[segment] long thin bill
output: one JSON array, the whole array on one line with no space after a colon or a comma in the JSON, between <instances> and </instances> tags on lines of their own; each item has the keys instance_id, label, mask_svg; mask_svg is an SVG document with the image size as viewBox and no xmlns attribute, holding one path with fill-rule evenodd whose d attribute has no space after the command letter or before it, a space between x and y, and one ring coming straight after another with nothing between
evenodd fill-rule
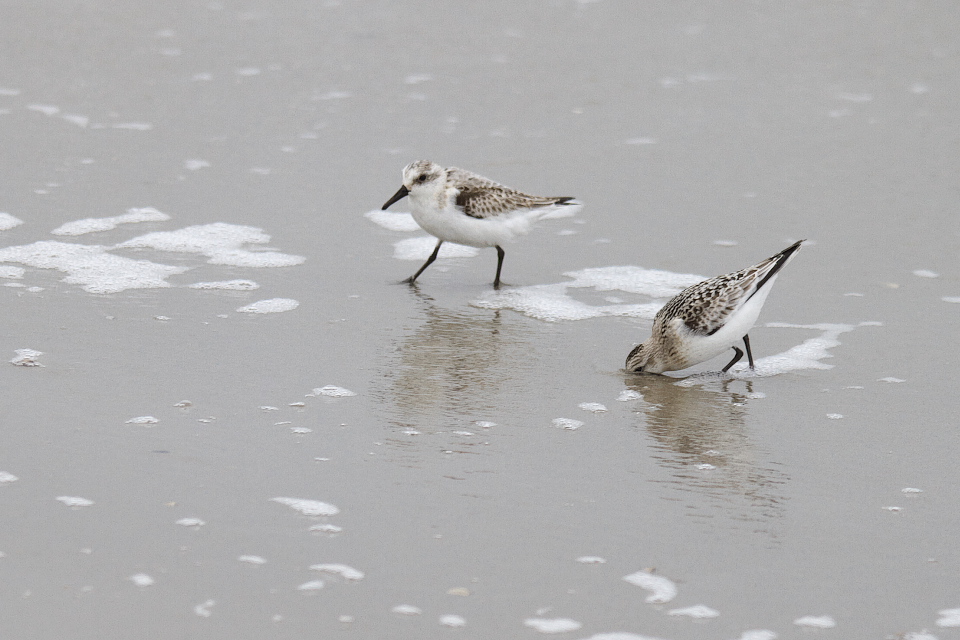
<instances>
[{"instance_id":1,"label":"long thin bill","mask_svg":"<svg viewBox=\"0 0 960 640\"><path fill-rule=\"evenodd\" d=\"M409 194L409 189L405 186L401 186L399 190L382 206L382 210L386 210L389 206L405 197Z\"/></svg>"}]
</instances>

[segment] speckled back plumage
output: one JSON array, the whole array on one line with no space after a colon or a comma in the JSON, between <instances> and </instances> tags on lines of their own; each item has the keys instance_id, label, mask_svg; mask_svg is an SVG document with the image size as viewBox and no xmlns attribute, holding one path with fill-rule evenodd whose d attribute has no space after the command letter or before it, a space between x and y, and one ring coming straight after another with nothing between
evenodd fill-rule
<instances>
[{"instance_id":1,"label":"speckled back plumage","mask_svg":"<svg viewBox=\"0 0 960 640\"><path fill-rule=\"evenodd\" d=\"M570 202L573 197L545 197L526 194L469 171L451 166L447 171L447 183L459 191L455 204L462 208L463 214L480 219L497 216L520 209L529 209Z\"/></svg>"},{"instance_id":2,"label":"speckled back plumage","mask_svg":"<svg viewBox=\"0 0 960 640\"><path fill-rule=\"evenodd\" d=\"M703 335L711 335L724 326L728 317L767 282L787 261L792 254L800 247L801 241L756 265L728 274L718 276L688 287L666 304L657 314L654 321L653 332L663 331L667 322L674 318L680 318L691 332Z\"/></svg>"}]
</instances>

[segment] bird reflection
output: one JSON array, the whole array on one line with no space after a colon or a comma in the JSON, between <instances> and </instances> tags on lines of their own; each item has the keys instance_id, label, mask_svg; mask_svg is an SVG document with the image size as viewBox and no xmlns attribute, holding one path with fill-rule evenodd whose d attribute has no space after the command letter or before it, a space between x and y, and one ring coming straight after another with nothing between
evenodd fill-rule
<instances>
[{"instance_id":1,"label":"bird reflection","mask_svg":"<svg viewBox=\"0 0 960 640\"><path fill-rule=\"evenodd\" d=\"M709 500L692 499L687 501L687 513L692 516L710 518L718 515L718 509L734 520L765 521L782 516L784 497L778 493L778 487L789 479L772 461L764 460L751 440L745 419L748 413L748 403L759 397L753 393L751 381L732 381L687 385L678 385L676 379L664 376L644 376L628 375L627 387L643 395L644 404L638 413L643 417L642 424L655 441L653 459L670 472L670 478L657 480L682 491L705 496Z\"/></svg>"},{"instance_id":2,"label":"bird reflection","mask_svg":"<svg viewBox=\"0 0 960 640\"><path fill-rule=\"evenodd\" d=\"M430 432L449 429L457 424L469 427L474 420L488 420L492 410L502 411L511 399L502 397L501 390L511 388L510 397L516 398L515 388L535 365L531 362L529 345L525 337L527 330L517 318L502 318L500 312L468 308L447 309L437 305L432 298L416 291L422 303L424 322L401 338L392 353L385 355L380 404L390 415L388 420L395 427Z\"/></svg>"}]
</instances>

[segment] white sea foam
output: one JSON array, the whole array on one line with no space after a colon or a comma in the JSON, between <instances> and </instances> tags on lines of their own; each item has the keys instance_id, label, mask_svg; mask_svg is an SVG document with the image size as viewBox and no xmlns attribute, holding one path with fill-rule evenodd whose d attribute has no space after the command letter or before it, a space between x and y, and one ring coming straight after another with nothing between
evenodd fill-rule
<instances>
[{"instance_id":1,"label":"white sea foam","mask_svg":"<svg viewBox=\"0 0 960 640\"><path fill-rule=\"evenodd\" d=\"M667 578L645 571L639 571L623 577L624 580L634 585L651 592L651 594L644 600L648 603L659 604L668 602L674 599L677 594L677 588L675 583Z\"/></svg>"},{"instance_id":2,"label":"white sea foam","mask_svg":"<svg viewBox=\"0 0 960 640\"><path fill-rule=\"evenodd\" d=\"M8 213L0 212L0 231L8 230L20 225L24 222L16 217Z\"/></svg>"},{"instance_id":3,"label":"white sea foam","mask_svg":"<svg viewBox=\"0 0 960 640\"><path fill-rule=\"evenodd\" d=\"M204 602L195 606L194 608L194 612L197 616L204 617L210 617L212 613L211 609L215 604L215 600L209 599Z\"/></svg>"},{"instance_id":4,"label":"white sea foam","mask_svg":"<svg viewBox=\"0 0 960 640\"><path fill-rule=\"evenodd\" d=\"M907 488L901 489L901 492L905 494L916 494L923 493L923 490L918 488L913 488L909 487Z\"/></svg>"},{"instance_id":5,"label":"white sea foam","mask_svg":"<svg viewBox=\"0 0 960 640\"><path fill-rule=\"evenodd\" d=\"M17 481L19 478L11 473L4 471L0 471L0 484L11 483Z\"/></svg>"},{"instance_id":6,"label":"white sea foam","mask_svg":"<svg viewBox=\"0 0 960 640\"><path fill-rule=\"evenodd\" d=\"M83 128L87 127L90 121L89 117L77 114L62 114L61 118L68 122L74 124Z\"/></svg>"},{"instance_id":7,"label":"white sea foam","mask_svg":"<svg viewBox=\"0 0 960 640\"><path fill-rule=\"evenodd\" d=\"M23 349L16 349L15 352L16 356L10 360L10 363L19 366L33 367L44 366L36 359L44 353L42 352L31 349L25 348Z\"/></svg>"},{"instance_id":8,"label":"white sea foam","mask_svg":"<svg viewBox=\"0 0 960 640\"><path fill-rule=\"evenodd\" d=\"M84 507L94 505L93 501L82 497L74 496L59 496L55 499L66 505L72 507Z\"/></svg>"},{"instance_id":9,"label":"white sea foam","mask_svg":"<svg viewBox=\"0 0 960 640\"><path fill-rule=\"evenodd\" d=\"M104 246L67 243L52 241L40 241L29 245L13 246L0 249L0 262L14 262L37 268L58 270L69 274L62 282L80 285L85 291L102 294L115 293L129 289L146 288L163 288L172 286L165 280L169 276L186 272L187 268L166 265L109 254Z\"/></svg>"},{"instance_id":10,"label":"white sea foam","mask_svg":"<svg viewBox=\"0 0 960 640\"><path fill-rule=\"evenodd\" d=\"M210 290L222 290L245 291L255 290L259 288L259 284L251 280L240 279L221 281L199 282L188 285L190 288Z\"/></svg>"},{"instance_id":11,"label":"white sea foam","mask_svg":"<svg viewBox=\"0 0 960 640\"><path fill-rule=\"evenodd\" d=\"M743 632L738 640L776 640L779 636L771 630L761 629L756 630L749 630Z\"/></svg>"},{"instance_id":12,"label":"white sea foam","mask_svg":"<svg viewBox=\"0 0 960 640\"><path fill-rule=\"evenodd\" d=\"M583 556L576 558L576 562L587 564L603 564L607 562L604 558L597 556Z\"/></svg>"},{"instance_id":13,"label":"white sea foam","mask_svg":"<svg viewBox=\"0 0 960 640\"><path fill-rule=\"evenodd\" d=\"M806 340L782 353L760 358L755 361L756 369L751 371L747 364L739 364L732 368L728 375L738 378L765 377L806 369L830 369L834 366L820 361L834 356L828 351L840 345L839 336L844 333L852 331L859 326L873 326L872 322L863 322L857 325L823 323L810 325L800 325L784 323L767 323L765 327L821 331L821 335ZM680 386L693 386L711 378L714 374L707 373L688 377L676 383Z\"/></svg>"},{"instance_id":14,"label":"white sea foam","mask_svg":"<svg viewBox=\"0 0 960 640\"><path fill-rule=\"evenodd\" d=\"M581 640L659 640L658 638L626 632L609 632L607 633L600 633Z\"/></svg>"},{"instance_id":15,"label":"white sea foam","mask_svg":"<svg viewBox=\"0 0 960 640\"><path fill-rule=\"evenodd\" d=\"M142 122L126 122L124 123L115 123L110 126L115 129L120 129L142 131L153 130L153 124Z\"/></svg>"},{"instance_id":16,"label":"white sea foam","mask_svg":"<svg viewBox=\"0 0 960 640\"><path fill-rule=\"evenodd\" d=\"M391 612L403 615L418 615L422 614L422 609L412 605L404 604L400 604L402 605L397 605L392 608Z\"/></svg>"},{"instance_id":17,"label":"white sea foam","mask_svg":"<svg viewBox=\"0 0 960 640\"><path fill-rule=\"evenodd\" d=\"M701 604L683 608L669 610L666 614L673 616L684 616L699 619L708 619L720 616L719 612L707 606Z\"/></svg>"},{"instance_id":18,"label":"white sea foam","mask_svg":"<svg viewBox=\"0 0 960 640\"><path fill-rule=\"evenodd\" d=\"M237 558L238 561L250 564L257 565L264 565L267 561L266 559L260 556L254 555L242 555Z\"/></svg>"},{"instance_id":19,"label":"white sea foam","mask_svg":"<svg viewBox=\"0 0 960 640\"><path fill-rule=\"evenodd\" d=\"M324 582L318 579L306 582L298 586L297 589L301 591L315 591L320 589L324 587Z\"/></svg>"},{"instance_id":20,"label":"white sea foam","mask_svg":"<svg viewBox=\"0 0 960 640\"><path fill-rule=\"evenodd\" d=\"M345 579L354 581L361 580L364 576L363 572L347 565L336 563L328 564L316 564L309 567L312 570L338 575Z\"/></svg>"},{"instance_id":21,"label":"white sea foam","mask_svg":"<svg viewBox=\"0 0 960 640\"><path fill-rule=\"evenodd\" d=\"M529 618L524 620L524 625L542 633L550 634L561 633L578 630L583 626L580 622L566 618L554 618L550 619L544 618Z\"/></svg>"},{"instance_id":22,"label":"white sea foam","mask_svg":"<svg viewBox=\"0 0 960 640\"><path fill-rule=\"evenodd\" d=\"M31 104L26 107L29 110L41 113L45 115L50 116L56 115L60 111L59 107L54 105L44 104Z\"/></svg>"},{"instance_id":23,"label":"white sea foam","mask_svg":"<svg viewBox=\"0 0 960 640\"><path fill-rule=\"evenodd\" d=\"M415 221L410 213L406 212L397 212L381 210L372 210L363 215L377 225L392 231L410 232L420 230L419 226Z\"/></svg>"},{"instance_id":24,"label":"white sea foam","mask_svg":"<svg viewBox=\"0 0 960 640\"><path fill-rule=\"evenodd\" d=\"M126 214L111 217L99 218L87 218L66 223L50 232L54 235L76 236L89 233L106 231L114 229L119 225L126 224L149 222L161 222L170 220L170 216L152 207L129 208Z\"/></svg>"},{"instance_id":25,"label":"white sea foam","mask_svg":"<svg viewBox=\"0 0 960 640\"><path fill-rule=\"evenodd\" d=\"M832 628L836 626L835 620L829 616L804 616L793 621L795 625L823 629Z\"/></svg>"},{"instance_id":26,"label":"white sea foam","mask_svg":"<svg viewBox=\"0 0 960 640\"><path fill-rule=\"evenodd\" d=\"M339 398L340 397L349 397L356 396L357 393L345 388L334 385L325 385L324 387L314 388L306 397L317 397L322 396Z\"/></svg>"},{"instance_id":27,"label":"white sea foam","mask_svg":"<svg viewBox=\"0 0 960 640\"><path fill-rule=\"evenodd\" d=\"M7 266L0 266L0 278L11 279L22 279L25 273L25 269L21 267Z\"/></svg>"},{"instance_id":28,"label":"white sea foam","mask_svg":"<svg viewBox=\"0 0 960 640\"><path fill-rule=\"evenodd\" d=\"M19 89L3 87L0 87L0 96L17 96L21 94L21 90Z\"/></svg>"},{"instance_id":29,"label":"white sea foam","mask_svg":"<svg viewBox=\"0 0 960 640\"><path fill-rule=\"evenodd\" d=\"M211 163L208 161L200 159L189 159L184 162L184 167L189 170L194 171L211 166Z\"/></svg>"},{"instance_id":30,"label":"white sea foam","mask_svg":"<svg viewBox=\"0 0 960 640\"><path fill-rule=\"evenodd\" d=\"M960 608L956 608L952 609L944 609L938 611L938 615L942 616L936 621L936 625L942 627L960 627Z\"/></svg>"},{"instance_id":31,"label":"white sea foam","mask_svg":"<svg viewBox=\"0 0 960 640\"><path fill-rule=\"evenodd\" d=\"M634 390L624 390L617 396L617 401L626 402L626 401L639 400L643 399L642 394Z\"/></svg>"},{"instance_id":32,"label":"white sea foam","mask_svg":"<svg viewBox=\"0 0 960 640\"><path fill-rule=\"evenodd\" d=\"M578 408L587 411L598 413L604 412L608 411L607 407L601 403L591 402L586 402L578 404Z\"/></svg>"},{"instance_id":33,"label":"white sea foam","mask_svg":"<svg viewBox=\"0 0 960 640\"><path fill-rule=\"evenodd\" d=\"M158 419L152 416L141 416L139 417L132 418L124 422L127 424L148 425L151 425L159 423Z\"/></svg>"},{"instance_id":34,"label":"white sea foam","mask_svg":"<svg viewBox=\"0 0 960 640\"><path fill-rule=\"evenodd\" d=\"M186 517L178 520L174 523L182 526L191 527L196 527L198 528L206 524L202 519L193 517Z\"/></svg>"},{"instance_id":35,"label":"white sea foam","mask_svg":"<svg viewBox=\"0 0 960 640\"><path fill-rule=\"evenodd\" d=\"M155 579L147 574L143 573L139 573L132 575L128 578L137 586L144 587L153 585L155 583Z\"/></svg>"},{"instance_id":36,"label":"white sea foam","mask_svg":"<svg viewBox=\"0 0 960 640\"><path fill-rule=\"evenodd\" d=\"M906 380L894 377L884 377L877 380L880 381L890 383L902 383L906 381Z\"/></svg>"},{"instance_id":37,"label":"white sea foam","mask_svg":"<svg viewBox=\"0 0 960 640\"><path fill-rule=\"evenodd\" d=\"M236 309L237 312L262 314L271 313L279 313L293 310L299 307L299 301L287 298L274 298L255 302Z\"/></svg>"},{"instance_id":38,"label":"white sea foam","mask_svg":"<svg viewBox=\"0 0 960 640\"><path fill-rule=\"evenodd\" d=\"M918 277L929 278L937 278L940 274L930 270L922 269L912 271L912 274Z\"/></svg>"},{"instance_id":39,"label":"white sea foam","mask_svg":"<svg viewBox=\"0 0 960 640\"><path fill-rule=\"evenodd\" d=\"M703 276L648 269L634 266L616 266L588 269L565 273L573 281L561 283L518 287L489 293L470 303L477 307L491 309L511 309L533 318L551 322L567 320L581 320L606 316L622 316L652 319L667 299L677 294L686 287L704 280ZM573 299L568 289L592 288L598 291L610 291L617 290L646 296L663 301L633 304L592 305Z\"/></svg>"},{"instance_id":40,"label":"white sea foam","mask_svg":"<svg viewBox=\"0 0 960 640\"><path fill-rule=\"evenodd\" d=\"M270 500L287 506L307 516L330 516L338 514L340 512L339 508L334 505L324 502L315 500L283 497L277 497Z\"/></svg>"},{"instance_id":41,"label":"white sea foam","mask_svg":"<svg viewBox=\"0 0 960 640\"><path fill-rule=\"evenodd\" d=\"M172 252L201 254L209 258L207 263L218 265L259 268L293 266L301 264L305 261L305 257L272 251L251 251L244 246L269 243L270 237L261 228L219 222L203 225L196 225L173 231L155 232L136 237L119 244L115 248L141 248Z\"/></svg>"},{"instance_id":42,"label":"white sea foam","mask_svg":"<svg viewBox=\"0 0 960 640\"><path fill-rule=\"evenodd\" d=\"M565 430L575 430L584 425L584 422L573 419L560 417L552 420L553 426Z\"/></svg>"},{"instance_id":43,"label":"white sea foam","mask_svg":"<svg viewBox=\"0 0 960 640\"><path fill-rule=\"evenodd\" d=\"M467 621L461 616L454 614L446 614L440 616L438 620L440 625L455 628L465 627Z\"/></svg>"},{"instance_id":44,"label":"white sea foam","mask_svg":"<svg viewBox=\"0 0 960 640\"><path fill-rule=\"evenodd\" d=\"M421 261L427 259L432 253L438 240L431 236L422 236L420 237L410 238L394 243L394 258L401 260L414 260ZM479 254L480 250L476 248L449 242L445 242L441 247L438 258L471 258Z\"/></svg>"},{"instance_id":45,"label":"white sea foam","mask_svg":"<svg viewBox=\"0 0 960 640\"><path fill-rule=\"evenodd\" d=\"M311 526L308 530L311 531L315 531L325 533L334 534L342 532L342 527L327 523L323 523L325 524L320 524Z\"/></svg>"},{"instance_id":46,"label":"white sea foam","mask_svg":"<svg viewBox=\"0 0 960 640\"><path fill-rule=\"evenodd\" d=\"M960 297L948 296L943 296L945 297L941 297L941 300L945 302L952 303L960 303Z\"/></svg>"}]
</instances>

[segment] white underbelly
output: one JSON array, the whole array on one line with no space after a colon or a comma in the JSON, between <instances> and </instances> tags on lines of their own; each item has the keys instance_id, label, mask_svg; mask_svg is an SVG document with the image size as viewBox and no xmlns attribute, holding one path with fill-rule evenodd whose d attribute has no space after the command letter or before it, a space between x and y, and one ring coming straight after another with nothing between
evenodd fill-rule
<instances>
[{"instance_id":1,"label":"white underbelly","mask_svg":"<svg viewBox=\"0 0 960 640\"><path fill-rule=\"evenodd\" d=\"M476 247L490 247L508 242L530 230L533 220L539 215L536 211L524 210L509 214L483 219L470 217L451 207L441 210L416 206L411 211L414 219L422 229L441 240Z\"/></svg>"}]
</instances>

